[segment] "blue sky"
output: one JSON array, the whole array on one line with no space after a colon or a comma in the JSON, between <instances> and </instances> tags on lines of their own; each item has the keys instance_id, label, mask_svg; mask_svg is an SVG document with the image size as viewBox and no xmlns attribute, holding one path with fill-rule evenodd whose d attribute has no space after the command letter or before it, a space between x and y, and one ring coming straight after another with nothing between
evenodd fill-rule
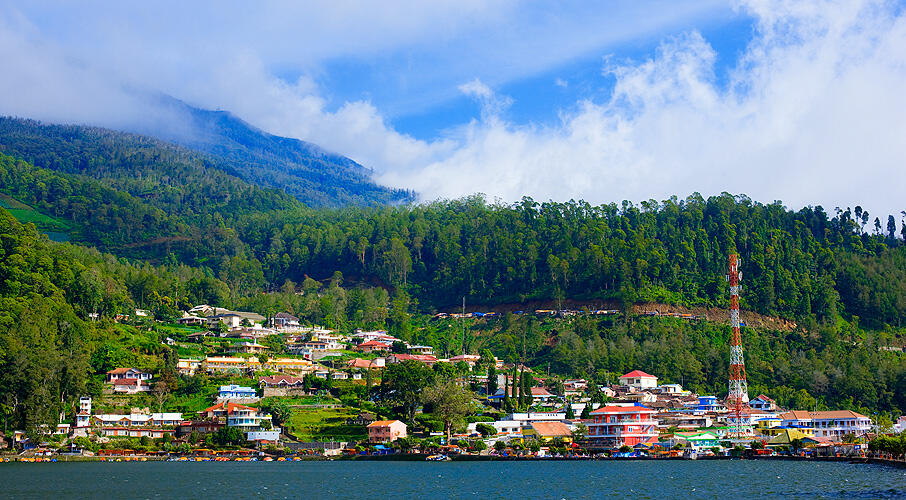
<instances>
[{"instance_id":1,"label":"blue sky","mask_svg":"<svg viewBox=\"0 0 906 500\"><path fill-rule=\"evenodd\" d=\"M417 190L425 201L484 192L488 198L511 202L526 194L542 200L584 199L593 203L662 199L692 194L744 193L761 202L781 200L791 208L819 204L828 208L861 205L876 213L900 213L906 181L906 21L902 0L652 0L539 2L462 0L359 2L317 1L87 2L0 2L0 113L53 121L130 128L153 120L169 127L169 116L142 96L160 91L201 107L225 109L269 132L314 142L373 168L380 183Z\"/></svg>"},{"instance_id":2,"label":"blue sky","mask_svg":"<svg viewBox=\"0 0 906 500\"><path fill-rule=\"evenodd\" d=\"M478 78L494 87L494 91L513 99L505 114L513 122L548 124L557 121L561 111L573 109L583 99L605 100L613 88L613 79L602 73L607 60L642 59L650 56L663 38L688 30L699 30L719 53L718 75L725 78L728 67L734 64L738 54L752 38L752 17L727 5L713 6L688 16L680 15L655 29L642 29L617 41L602 44L551 62L549 66L508 78L499 78L494 68L478 68L466 73L452 74L436 71L436 52L411 50L410 46L375 59L352 56L326 61L317 74L316 81L329 97L328 111L334 111L349 101L366 100L372 102L399 132L424 140L433 140L445 130L480 117L481 106L456 88L465 81ZM297 68L287 68L279 77L291 82L300 76Z\"/></svg>"}]
</instances>

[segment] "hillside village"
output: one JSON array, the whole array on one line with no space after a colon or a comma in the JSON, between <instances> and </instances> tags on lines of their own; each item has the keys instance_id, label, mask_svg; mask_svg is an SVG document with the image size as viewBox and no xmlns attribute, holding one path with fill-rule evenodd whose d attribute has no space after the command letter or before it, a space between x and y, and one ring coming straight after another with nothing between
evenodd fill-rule
<instances>
[{"instance_id":1,"label":"hillside village","mask_svg":"<svg viewBox=\"0 0 906 500\"><path fill-rule=\"evenodd\" d=\"M878 431L877 422L852 410L818 411L780 408L768 395L753 395L739 420L720 396L692 393L676 383L661 383L656 375L632 369L609 384L595 384L583 379L564 379L536 372L523 364L506 363L487 352L438 358L432 346L412 345L382 331L341 332L302 324L297 317L283 311L268 318L256 313L200 305L187 310L172 324L157 323L139 309L133 317L120 316L116 320L158 334L166 363L155 371L135 366L117 366L97 376L104 378L100 394L82 396L71 414L60 415L60 425L37 436L20 431L7 432L3 443L12 451L27 454L62 453L103 456L295 456L304 455L349 456L400 453L471 454L501 456L618 456L629 457L788 453L820 456L863 454ZM536 315L612 314L617 311L538 311ZM439 400L424 399L433 385L446 388ZM906 422L902 417L893 430L900 431Z\"/></svg>"}]
</instances>

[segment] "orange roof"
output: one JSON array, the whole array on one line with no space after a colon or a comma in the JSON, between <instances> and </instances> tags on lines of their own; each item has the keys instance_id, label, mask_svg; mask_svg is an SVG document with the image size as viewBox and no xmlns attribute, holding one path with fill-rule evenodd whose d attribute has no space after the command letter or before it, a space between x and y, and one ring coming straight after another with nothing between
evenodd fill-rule
<instances>
[{"instance_id":1,"label":"orange roof","mask_svg":"<svg viewBox=\"0 0 906 500\"><path fill-rule=\"evenodd\" d=\"M540 387L531 387L530 390L533 397L539 397L554 396L546 388Z\"/></svg>"},{"instance_id":2,"label":"orange roof","mask_svg":"<svg viewBox=\"0 0 906 500\"><path fill-rule=\"evenodd\" d=\"M554 422L535 422L531 423L531 427L539 436L546 437L567 437L572 435L572 433L567 425L561 422L552 421Z\"/></svg>"},{"instance_id":3,"label":"orange roof","mask_svg":"<svg viewBox=\"0 0 906 500\"><path fill-rule=\"evenodd\" d=\"M108 371L107 374L124 374L133 371L141 373L145 373L140 370L130 367L125 367L121 368L118 368Z\"/></svg>"},{"instance_id":4,"label":"orange roof","mask_svg":"<svg viewBox=\"0 0 906 500\"><path fill-rule=\"evenodd\" d=\"M626 374L619 378L656 378L658 377L649 374L640 370L634 370Z\"/></svg>"},{"instance_id":5,"label":"orange roof","mask_svg":"<svg viewBox=\"0 0 906 500\"><path fill-rule=\"evenodd\" d=\"M381 427L388 426L396 422L398 422L403 423L398 420L379 420L367 425L367 427Z\"/></svg>"},{"instance_id":6,"label":"orange roof","mask_svg":"<svg viewBox=\"0 0 906 500\"><path fill-rule=\"evenodd\" d=\"M353 368L377 368L378 366L374 364L373 360L367 360L360 358L356 358L347 362L347 366Z\"/></svg>"}]
</instances>

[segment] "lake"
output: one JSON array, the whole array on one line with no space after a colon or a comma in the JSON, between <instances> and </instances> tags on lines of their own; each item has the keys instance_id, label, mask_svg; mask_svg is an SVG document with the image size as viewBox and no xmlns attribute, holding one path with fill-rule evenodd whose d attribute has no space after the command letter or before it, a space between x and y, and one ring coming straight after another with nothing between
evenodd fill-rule
<instances>
[{"instance_id":1,"label":"lake","mask_svg":"<svg viewBox=\"0 0 906 500\"><path fill-rule=\"evenodd\" d=\"M772 497L799 498L899 498L906 496L906 469L877 465L817 462L750 460L697 461L534 461L512 462L393 462L389 461L285 462L162 462L0 463L0 498L209 498L224 499L258 497L265 498L531 498L725 498L735 496L749 498Z\"/></svg>"}]
</instances>

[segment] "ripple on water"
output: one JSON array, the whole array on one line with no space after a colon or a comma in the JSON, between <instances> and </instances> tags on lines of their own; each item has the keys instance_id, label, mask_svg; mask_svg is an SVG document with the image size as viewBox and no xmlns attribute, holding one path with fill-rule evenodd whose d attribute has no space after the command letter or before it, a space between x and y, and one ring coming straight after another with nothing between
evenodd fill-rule
<instances>
[{"instance_id":1,"label":"ripple on water","mask_svg":"<svg viewBox=\"0 0 906 500\"><path fill-rule=\"evenodd\" d=\"M752 485L758 485L759 495L795 498L906 498L906 481L902 470L883 466L861 464L756 460L710 461L600 461L463 462L441 463L417 462L275 462L261 463L153 462L25 464L0 464L0 479L4 494L17 498L41 498L62 496L135 498L196 496L223 499L248 497L250 493L267 498L325 497L394 498L570 498L631 497L636 498L752 496Z\"/></svg>"}]
</instances>

